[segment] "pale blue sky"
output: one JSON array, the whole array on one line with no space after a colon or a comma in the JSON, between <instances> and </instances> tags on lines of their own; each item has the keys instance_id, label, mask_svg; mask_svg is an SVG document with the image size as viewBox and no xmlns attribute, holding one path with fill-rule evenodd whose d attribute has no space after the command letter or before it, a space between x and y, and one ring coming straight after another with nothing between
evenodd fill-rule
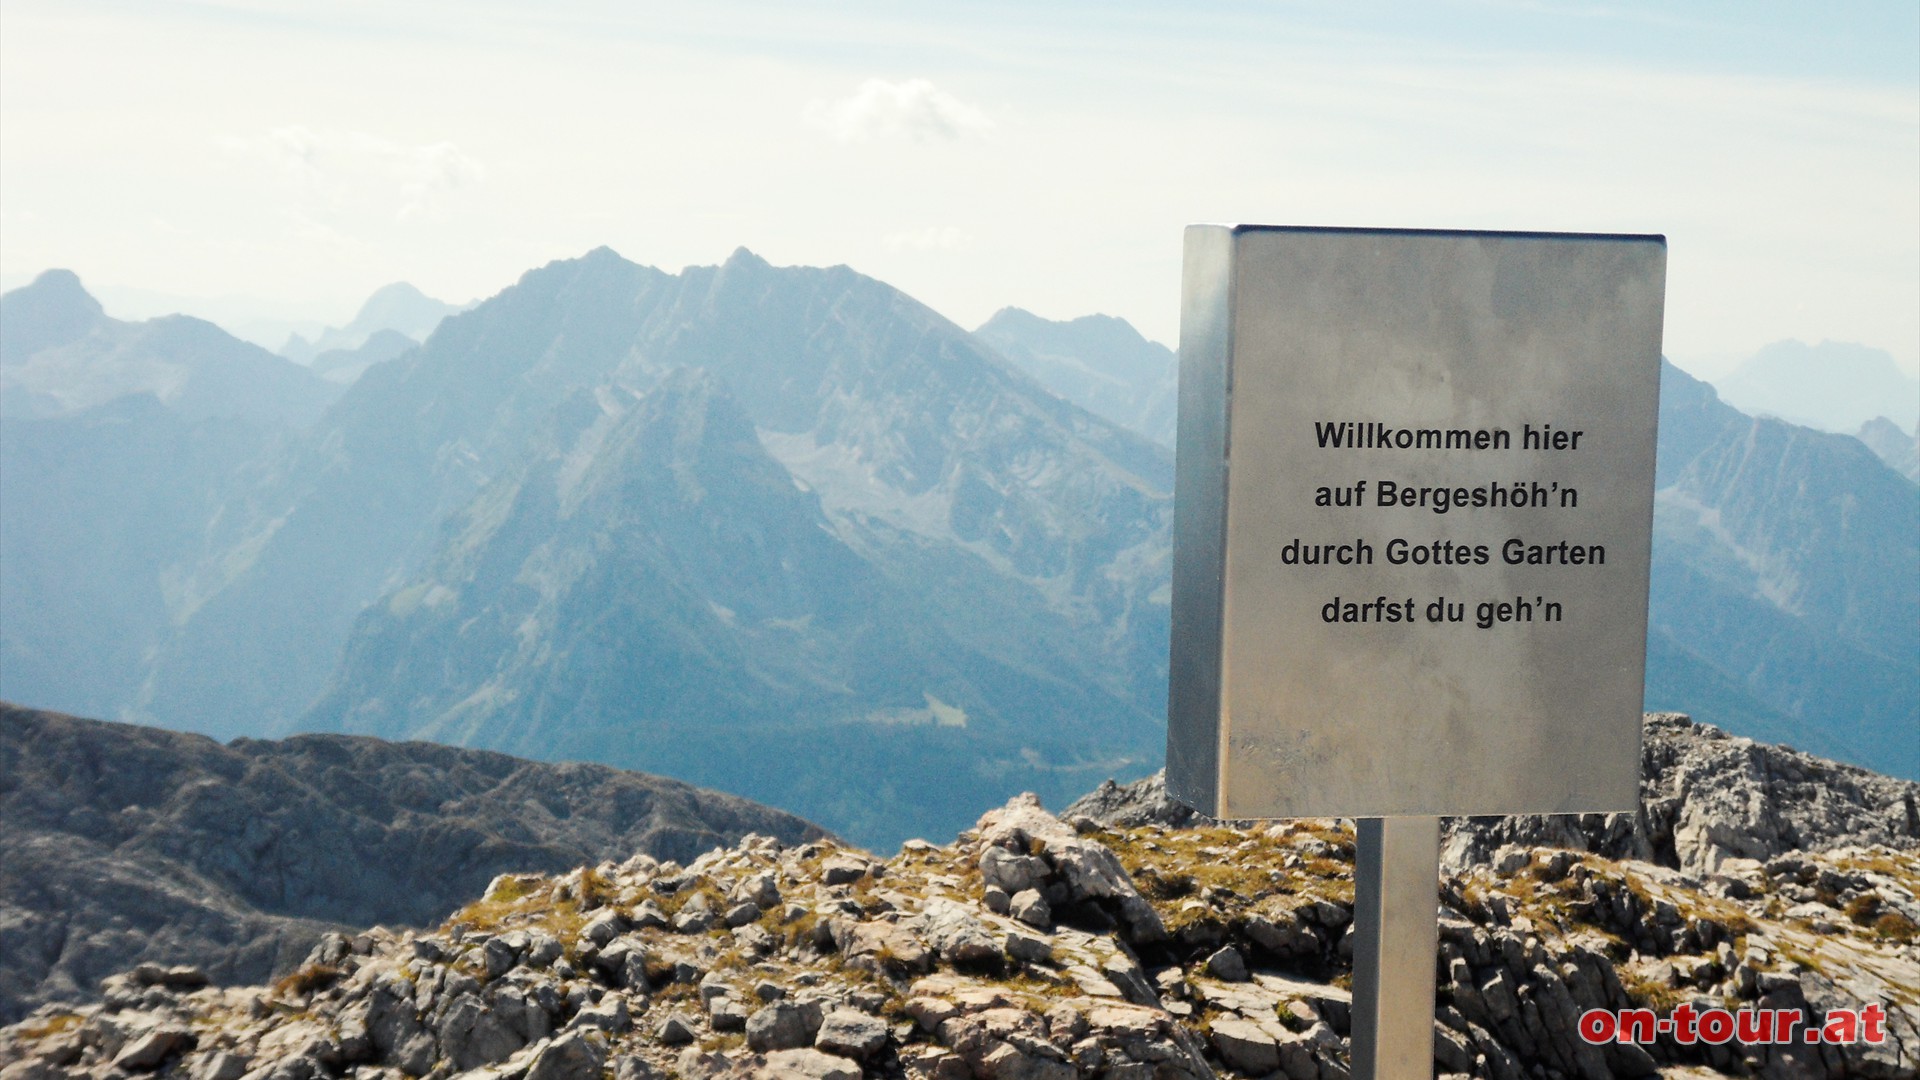
<instances>
[{"instance_id":1,"label":"pale blue sky","mask_svg":"<svg viewBox=\"0 0 1920 1080\"><path fill-rule=\"evenodd\" d=\"M1861 341L1920 371L1920 4L1442 2L1417 4L772 3L638 4L113 3L10 0L0 10L0 277L8 287L51 265L71 266L110 299L138 286L208 312L341 322L372 288L399 278L456 301L495 292L531 266L603 244L664 269L718 261L742 244L778 263L843 263L892 282L968 327L1009 303L1055 318L1107 311L1170 343L1176 333L1180 227L1191 221L1665 232L1670 240L1669 354L1707 375L1779 338Z\"/></svg>"}]
</instances>

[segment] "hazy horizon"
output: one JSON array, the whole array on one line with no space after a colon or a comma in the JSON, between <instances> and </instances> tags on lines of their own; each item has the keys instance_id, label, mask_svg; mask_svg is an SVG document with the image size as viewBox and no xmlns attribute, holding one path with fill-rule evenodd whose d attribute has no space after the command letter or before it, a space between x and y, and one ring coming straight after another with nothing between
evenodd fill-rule
<instances>
[{"instance_id":1,"label":"hazy horizon","mask_svg":"<svg viewBox=\"0 0 1920 1080\"><path fill-rule=\"evenodd\" d=\"M556 9L224 3L152 7L26 0L7 6L0 55L0 283L13 288L50 266L73 269L106 299L143 290L187 299L222 322L341 323L373 288L400 279L455 302L497 293L526 269L604 245L661 269L717 263L742 245L778 264L847 265L906 290L965 327L1010 304L1053 319L1112 313L1162 343L1175 340L1181 228L1192 220L1665 233L1671 248L1667 354L1708 377L1777 340L1857 342L1888 351L1907 374L1920 365L1920 10L1895 2L1807 12L1792 5L1585 5L1464 0L1358 11L1312 2L1276 11L1217 1L1171 14L1145 4L1041 10L996 3L937 13L884 5L772 5L734 0L693 11L576 3Z\"/></svg>"}]
</instances>

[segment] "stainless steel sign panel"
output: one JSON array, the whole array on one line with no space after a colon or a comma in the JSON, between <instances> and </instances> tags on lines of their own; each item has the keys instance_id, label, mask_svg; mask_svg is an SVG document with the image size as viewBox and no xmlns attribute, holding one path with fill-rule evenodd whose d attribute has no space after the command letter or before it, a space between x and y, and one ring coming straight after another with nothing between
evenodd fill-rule
<instances>
[{"instance_id":1,"label":"stainless steel sign panel","mask_svg":"<svg viewBox=\"0 0 1920 1080\"><path fill-rule=\"evenodd\" d=\"M1663 237L1216 226L1188 229L1182 326L1168 781L1171 792L1208 812L1229 817L1438 815L1618 811L1636 807L1665 253Z\"/></svg>"}]
</instances>

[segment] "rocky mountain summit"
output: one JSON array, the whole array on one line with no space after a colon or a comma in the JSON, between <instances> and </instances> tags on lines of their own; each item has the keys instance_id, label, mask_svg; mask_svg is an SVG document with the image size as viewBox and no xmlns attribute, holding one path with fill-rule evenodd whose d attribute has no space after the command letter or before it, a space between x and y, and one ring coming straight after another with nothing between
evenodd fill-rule
<instances>
[{"instance_id":1,"label":"rocky mountain summit","mask_svg":"<svg viewBox=\"0 0 1920 1080\"><path fill-rule=\"evenodd\" d=\"M823 839L795 844L756 835L681 862L641 854L553 873L504 873L438 929L327 935L295 973L270 986L213 988L198 969L143 966L109 979L100 1005L47 1006L0 1034L0 1078L172 1076L209 1080L467 1076L495 1080L664 1076L1068 1080L1074 1077L1347 1077L1353 887L1351 830L1337 821L1109 825L1083 812L1058 817L1020 796L943 847L914 839L888 860ZM1518 820L1461 823L1449 849L1469 862L1442 877L1436 1071L1489 1078L1737 1075L1913 1077L1920 1038L1920 833L1905 824L1917 786L1795 760L1669 716L1651 719L1649 745L1672 749L1662 781L1707 790L1717 811L1648 814L1648 821L1780 826L1743 847L1706 827L1713 843L1661 846L1649 824L1644 851L1695 870L1575 848L1511 844L1537 826ZM1574 1027L1586 1008L1670 1008L1683 1003L1800 1008L1815 1020L1831 1009L1877 1004L1887 1012L1887 1041L1814 1045L1586 1045ZM1746 759L1755 789L1708 768ZM1796 806L1739 805L1743 790L1764 790Z\"/></svg>"},{"instance_id":2,"label":"rocky mountain summit","mask_svg":"<svg viewBox=\"0 0 1920 1080\"><path fill-rule=\"evenodd\" d=\"M1488 863L1501 845L1582 850L1612 859L1644 862L1699 877L1741 869L1796 852L1878 845L1904 851L1920 847L1920 784L1727 733L1678 713L1647 713L1643 721L1641 811L1634 813L1446 819L1442 861L1456 868ZM1188 826L1208 820L1166 794L1163 772L1128 785L1109 782L1067 807L1065 817L1087 816L1111 828L1147 825Z\"/></svg>"},{"instance_id":3,"label":"rocky mountain summit","mask_svg":"<svg viewBox=\"0 0 1920 1080\"><path fill-rule=\"evenodd\" d=\"M382 923L421 926L439 922L506 869L556 872L618 854L684 859L755 832L795 843L822 837L823 831L796 817L732 796L598 765L537 763L483 751L331 735L220 744L203 736L74 718L0 703L0 1021L13 1021L42 1001L95 999L101 977L140 963L194 963L205 976L221 982L257 982L291 969L324 933Z\"/></svg>"}]
</instances>

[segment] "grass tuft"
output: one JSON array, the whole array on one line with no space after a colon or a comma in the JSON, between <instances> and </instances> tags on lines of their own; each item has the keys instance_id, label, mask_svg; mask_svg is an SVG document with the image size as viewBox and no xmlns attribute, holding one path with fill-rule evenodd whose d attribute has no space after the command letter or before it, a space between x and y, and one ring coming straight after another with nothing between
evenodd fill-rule
<instances>
[{"instance_id":1,"label":"grass tuft","mask_svg":"<svg viewBox=\"0 0 1920 1080\"><path fill-rule=\"evenodd\" d=\"M306 996L334 985L345 975L344 970L338 967L322 964L308 964L287 975L274 984L273 991L276 996L285 997Z\"/></svg>"},{"instance_id":2,"label":"grass tuft","mask_svg":"<svg viewBox=\"0 0 1920 1080\"><path fill-rule=\"evenodd\" d=\"M35 1041L50 1037L75 1028L81 1024L82 1016L72 1013L63 1013L49 1018L43 1022L26 1026L20 1029L18 1033L22 1038Z\"/></svg>"}]
</instances>

